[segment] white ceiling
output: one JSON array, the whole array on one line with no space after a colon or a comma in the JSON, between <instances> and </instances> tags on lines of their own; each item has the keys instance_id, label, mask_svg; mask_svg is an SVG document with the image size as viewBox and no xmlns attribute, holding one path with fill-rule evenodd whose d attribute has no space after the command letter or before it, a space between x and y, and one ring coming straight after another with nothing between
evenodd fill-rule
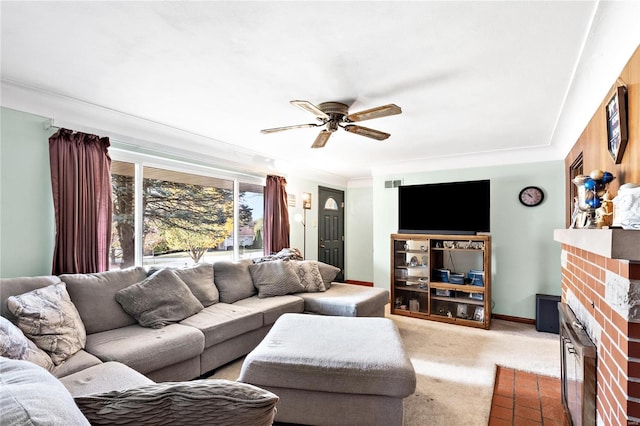
<instances>
[{"instance_id":1,"label":"white ceiling","mask_svg":"<svg viewBox=\"0 0 640 426\"><path fill-rule=\"evenodd\" d=\"M376 175L450 167L564 159L640 41L640 2L555 1L345 2L230 2L219 1L201 2L2 2L2 105L52 117L57 124L74 123L121 137L117 139L172 152L195 152L199 155L234 159L253 167L293 173L297 170L316 171L347 181ZM391 133L391 138L381 142L339 130L322 150L309 148L320 129L315 128L265 135L259 129L314 122L314 116L288 103L295 98L314 102L341 101L350 104L353 112L395 102L404 113L358 124Z\"/></svg>"}]
</instances>

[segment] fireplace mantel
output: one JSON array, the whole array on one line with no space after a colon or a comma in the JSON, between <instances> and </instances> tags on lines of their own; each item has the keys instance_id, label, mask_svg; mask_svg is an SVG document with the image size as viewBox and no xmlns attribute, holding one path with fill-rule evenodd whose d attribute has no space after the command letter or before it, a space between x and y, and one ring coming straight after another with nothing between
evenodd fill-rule
<instances>
[{"instance_id":1,"label":"fireplace mantel","mask_svg":"<svg viewBox=\"0 0 640 426\"><path fill-rule=\"evenodd\" d=\"M588 251L607 258L616 259L622 259L632 261L640 261L640 230L626 230L625 229L558 229L554 230L554 240L580 249Z\"/></svg>"}]
</instances>

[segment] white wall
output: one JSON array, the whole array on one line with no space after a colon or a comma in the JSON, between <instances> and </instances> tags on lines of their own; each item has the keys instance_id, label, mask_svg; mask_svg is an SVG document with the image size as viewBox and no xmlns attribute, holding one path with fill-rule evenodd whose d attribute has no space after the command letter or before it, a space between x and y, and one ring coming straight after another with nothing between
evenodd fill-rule
<instances>
[{"instance_id":1,"label":"white wall","mask_svg":"<svg viewBox=\"0 0 640 426\"><path fill-rule=\"evenodd\" d=\"M560 281L560 245L553 241L553 229L564 228L564 161L548 162L417 173L400 176L374 177L373 194L373 239L374 251L373 270L375 287L390 288L390 234L397 232L397 189L384 189L384 180L403 179L403 185L485 179L491 179L492 288L493 313L524 318L535 318L535 293L559 295L561 290ZM531 208L522 206L518 200L519 190L528 185L538 185L545 191L545 200L540 206ZM426 208L442 210L445 215L447 209L452 207L452 200L425 201ZM461 200L459 208L473 210L473 200Z\"/></svg>"}]
</instances>

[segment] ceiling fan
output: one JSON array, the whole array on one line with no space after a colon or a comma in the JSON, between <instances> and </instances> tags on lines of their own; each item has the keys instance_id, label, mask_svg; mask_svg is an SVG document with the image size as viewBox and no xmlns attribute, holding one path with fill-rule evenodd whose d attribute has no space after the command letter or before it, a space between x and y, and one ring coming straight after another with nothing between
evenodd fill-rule
<instances>
[{"instance_id":1,"label":"ceiling fan","mask_svg":"<svg viewBox=\"0 0 640 426\"><path fill-rule=\"evenodd\" d=\"M311 147L316 148L324 147L332 133L341 128L348 132L371 138L378 140L386 140L391 134L357 125L349 124L350 123L399 114L402 112L401 108L394 104L390 104L373 108L350 114L348 105L340 102L327 102L321 103L317 106L308 101L302 100L292 100L290 103L315 115L319 123L302 124L261 130L261 133L268 134L298 128L320 127L325 126L325 129L320 132Z\"/></svg>"}]
</instances>

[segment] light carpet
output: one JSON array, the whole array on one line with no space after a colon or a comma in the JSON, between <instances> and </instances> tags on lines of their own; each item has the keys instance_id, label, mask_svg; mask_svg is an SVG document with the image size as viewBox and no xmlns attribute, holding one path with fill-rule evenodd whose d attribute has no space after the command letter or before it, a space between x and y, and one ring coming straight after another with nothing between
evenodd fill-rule
<instances>
[{"instance_id":1,"label":"light carpet","mask_svg":"<svg viewBox=\"0 0 640 426\"><path fill-rule=\"evenodd\" d=\"M559 338L557 334L537 332L533 325L493 319L490 330L474 328L387 314L397 325L417 375L416 392L404 400L404 426L415 426L428 424L433 426L448 425L487 426L497 365L554 377L560 377L560 357ZM242 359L218 369L211 378L238 379Z\"/></svg>"}]
</instances>

